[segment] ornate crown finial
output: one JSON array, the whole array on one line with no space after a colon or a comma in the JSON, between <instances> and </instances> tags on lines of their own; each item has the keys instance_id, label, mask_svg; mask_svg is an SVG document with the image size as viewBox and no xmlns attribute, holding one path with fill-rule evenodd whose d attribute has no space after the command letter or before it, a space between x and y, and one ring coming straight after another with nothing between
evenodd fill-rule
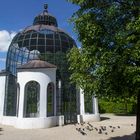
<instances>
[{"instance_id":1,"label":"ornate crown finial","mask_svg":"<svg viewBox=\"0 0 140 140\"><path fill-rule=\"evenodd\" d=\"M44 4L44 9L47 13L48 11L48 4Z\"/></svg>"}]
</instances>

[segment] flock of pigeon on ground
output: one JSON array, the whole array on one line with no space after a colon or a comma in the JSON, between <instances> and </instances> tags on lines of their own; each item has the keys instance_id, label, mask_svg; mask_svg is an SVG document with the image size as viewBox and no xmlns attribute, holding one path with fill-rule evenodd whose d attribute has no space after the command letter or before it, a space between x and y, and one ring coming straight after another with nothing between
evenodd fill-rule
<instances>
[{"instance_id":1,"label":"flock of pigeon on ground","mask_svg":"<svg viewBox=\"0 0 140 140\"><path fill-rule=\"evenodd\" d=\"M82 122L84 123L73 124L76 126L76 130L83 135L87 135L87 133L85 132L90 131L88 132L94 131L98 133L96 134L103 134L108 135L109 132L113 133L114 132L116 131L114 130L121 129L121 127L119 126L114 126L110 125L108 126L104 126L94 127L91 123L87 122L89 123ZM134 126L134 124L131 124L131 126ZM107 131L108 130L110 131Z\"/></svg>"}]
</instances>

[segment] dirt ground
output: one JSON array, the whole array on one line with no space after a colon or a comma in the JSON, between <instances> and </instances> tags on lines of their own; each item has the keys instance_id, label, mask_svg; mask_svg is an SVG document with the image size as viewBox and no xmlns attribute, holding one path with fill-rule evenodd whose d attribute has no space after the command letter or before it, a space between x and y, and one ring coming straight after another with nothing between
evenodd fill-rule
<instances>
[{"instance_id":1,"label":"dirt ground","mask_svg":"<svg viewBox=\"0 0 140 140\"><path fill-rule=\"evenodd\" d=\"M101 117L102 120L99 122L87 122L83 124L78 124L66 125L61 127L57 127L45 129L31 129L25 130L17 129L13 127L10 126L0 125L0 140L134 140L135 134L135 129L136 125L135 120L136 122L136 117L134 116L118 116L111 114L102 114Z\"/></svg>"}]
</instances>

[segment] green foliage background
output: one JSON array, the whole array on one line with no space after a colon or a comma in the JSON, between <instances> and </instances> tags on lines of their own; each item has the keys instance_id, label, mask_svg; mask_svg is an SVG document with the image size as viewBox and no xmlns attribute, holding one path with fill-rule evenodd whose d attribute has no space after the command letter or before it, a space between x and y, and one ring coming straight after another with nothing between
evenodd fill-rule
<instances>
[{"instance_id":1,"label":"green foliage background","mask_svg":"<svg viewBox=\"0 0 140 140\"><path fill-rule=\"evenodd\" d=\"M76 48L72 49L69 55L70 69L72 72L71 80L74 82L84 90L85 94L92 94L96 95L101 98L101 97L116 98L116 101L120 97L121 99L128 98L133 98L137 97L137 112L136 135L136 140L140 140L140 112L139 108L140 104L140 45L140 0L114 0L110 1L106 0L101 1L97 0L67 0L79 6L79 9L74 14L72 20L74 24L75 30L78 34L78 38L82 45L80 49ZM110 102L111 106L110 104L101 102L105 106L109 107L114 105Z\"/></svg>"},{"instance_id":2,"label":"green foliage background","mask_svg":"<svg viewBox=\"0 0 140 140\"><path fill-rule=\"evenodd\" d=\"M103 98L101 99L99 99L99 109L100 113L108 113L123 114L136 114L136 99L132 98L128 100L126 99L127 100L123 99L122 101L122 99L115 101Z\"/></svg>"},{"instance_id":3,"label":"green foliage background","mask_svg":"<svg viewBox=\"0 0 140 140\"><path fill-rule=\"evenodd\" d=\"M74 24L75 30L78 35L78 38L82 45L80 49L78 48L74 48L70 51L69 55L70 69L72 72L71 80L79 86L88 94L95 94L99 96L118 97L128 97L137 96L140 92L140 37L140 2L136 0L125 0L119 1L111 0L113 1L79 0L68 0L71 2L79 6L79 10L73 14L72 21Z\"/></svg>"}]
</instances>

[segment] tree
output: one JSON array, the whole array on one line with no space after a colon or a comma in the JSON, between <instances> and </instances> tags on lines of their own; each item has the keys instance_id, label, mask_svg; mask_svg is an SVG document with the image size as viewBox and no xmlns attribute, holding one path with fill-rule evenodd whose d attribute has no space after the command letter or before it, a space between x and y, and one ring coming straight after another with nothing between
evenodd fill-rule
<instances>
[{"instance_id":1,"label":"tree","mask_svg":"<svg viewBox=\"0 0 140 140\"><path fill-rule=\"evenodd\" d=\"M136 136L136 140L140 140L140 112L139 108L140 104L140 48L139 50L140 44L140 2L137 0L116 0L108 1L86 0L67 0L79 6L79 10L73 14L72 19L71 19L74 24L76 33L78 34L78 38L82 45L80 49L76 48L73 48L68 55L70 64L70 69L73 73L71 77L72 81L84 89L87 94L91 94L95 93L97 96L118 97L137 97L137 117Z\"/></svg>"}]
</instances>

